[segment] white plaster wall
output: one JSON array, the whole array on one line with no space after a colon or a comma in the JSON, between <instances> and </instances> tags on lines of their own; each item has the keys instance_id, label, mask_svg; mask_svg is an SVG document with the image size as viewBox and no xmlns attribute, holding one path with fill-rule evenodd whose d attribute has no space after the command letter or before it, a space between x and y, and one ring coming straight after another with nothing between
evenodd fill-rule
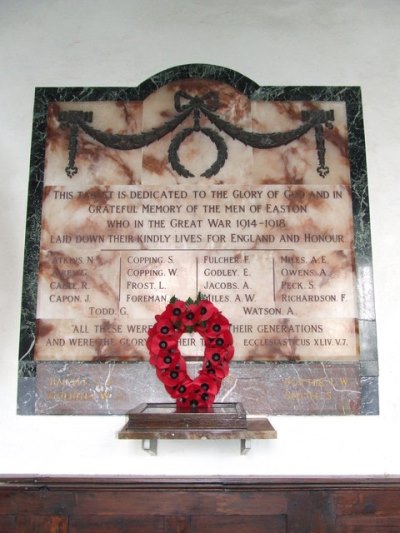
<instances>
[{"instance_id":1,"label":"white plaster wall","mask_svg":"<svg viewBox=\"0 0 400 533\"><path fill-rule=\"evenodd\" d=\"M113 0L0 0L0 222L1 242L0 311L0 474L249 475L345 475L400 474L399 437L400 400L399 301L399 277L398 273L400 213L399 157L400 101L400 3L396 0L314 0ZM34 86L135 86L153 74L172 66L195 62L216 64L237 70L261 85L358 85L362 86L367 149L379 343L381 415L377 417L274 417L270 419L280 434L277 441L254 441L250 455L240 457L238 441L160 442L158 457L147 456L137 441L118 441L115 435L125 422L124 417L16 417L18 335Z\"/></svg>"}]
</instances>

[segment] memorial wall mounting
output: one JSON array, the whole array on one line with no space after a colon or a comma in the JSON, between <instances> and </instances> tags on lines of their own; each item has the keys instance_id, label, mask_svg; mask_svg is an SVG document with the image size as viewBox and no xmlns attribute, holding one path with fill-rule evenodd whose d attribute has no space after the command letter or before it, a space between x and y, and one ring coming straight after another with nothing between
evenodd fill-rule
<instances>
[{"instance_id":1,"label":"memorial wall mounting","mask_svg":"<svg viewBox=\"0 0 400 533\"><path fill-rule=\"evenodd\" d=\"M231 320L236 353L217 401L241 401L248 413L279 414L376 414L378 410L377 363L366 167L360 89L355 87L261 87L235 71L208 65L186 65L159 73L136 88L40 88L36 90L28 209L19 368L19 414L122 414L143 402L164 401L168 398L149 363L146 345L147 331L173 295L183 299L202 292ZM195 357L204 352L199 338L185 334L181 339L181 352L186 354L195 374L199 364Z\"/></svg>"}]
</instances>

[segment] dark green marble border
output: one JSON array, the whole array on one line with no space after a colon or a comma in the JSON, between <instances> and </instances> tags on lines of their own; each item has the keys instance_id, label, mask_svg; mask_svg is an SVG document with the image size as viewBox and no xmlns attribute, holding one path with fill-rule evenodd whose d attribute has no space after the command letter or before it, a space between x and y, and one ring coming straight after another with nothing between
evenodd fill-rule
<instances>
[{"instance_id":1,"label":"dark green marble border","mask_svg":"<svg viewBox=\"0 0 400 533\"><path fill-rule=\"evenodd\" d=\"M361 414L378 414L378 392L377 379L378 373L376 331L373 290L369 205L363 120L360 87L261 87L239 73L223 67L203 64L189 64L168 69L151 77L135 88L114 87L82 88L69 87L59 88L37 88L35 94L26 232L19 363L19 391L18 396L19 414L34 414L36 364L33 359L37 289L37 275L39 255L46 126L46 117L49 101L97 101L142 100L159 88L173 81L188 78L205 78L229 84L253 100L282 100L338 101L346 103L349 137L349 154L352 189L358 300L359 309L361 350L360 375L362 386ZM304 365L308 363L292 363Z\"/></svg>"}]
</instances>

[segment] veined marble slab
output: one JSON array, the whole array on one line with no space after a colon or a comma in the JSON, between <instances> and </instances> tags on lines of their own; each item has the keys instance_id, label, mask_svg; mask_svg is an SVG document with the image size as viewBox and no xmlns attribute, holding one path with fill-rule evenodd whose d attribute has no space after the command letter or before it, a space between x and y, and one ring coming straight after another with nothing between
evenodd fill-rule
<instances>
[{"instance_id":1,"label":"veined marble slab","mask_svg":"<svg viewBox=\"0 0 400 533\"><path fill-rule=\"evenodd\" d=\"M262 88L231 71L210 66L195 65L171 69L135 89L37 89L29 199L21 337L19 413L26 414L124 413L142 401L166 401L165 394L149 364L145 344L148 329L173 295L185 299L202 291L231 320L235 346L235 361L217 401L241 401L250 412L273 414L376 414L378 410L376 342L367 189L360 95L358 88ZM189 357L202 358L203 348L200 337L183 335L180 350Z\"/></svg>"}]
</instances>

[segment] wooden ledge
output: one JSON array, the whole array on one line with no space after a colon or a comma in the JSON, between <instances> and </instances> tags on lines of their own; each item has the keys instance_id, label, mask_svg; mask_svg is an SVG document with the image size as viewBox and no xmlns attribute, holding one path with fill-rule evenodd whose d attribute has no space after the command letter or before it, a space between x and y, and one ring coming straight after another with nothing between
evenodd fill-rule
<instances>
[{"instance_id":1,"label":"wooden ledge","mask_svg":"<svg viewBox=\"0 0 400 533\"><path fill-rule=\"evenodd\" d=\"M128 414L128 421L118 434L119 439L142 439L142 448L152 455L157 455L157 444L159 439L188 439L192 440L207 439L239 439L241 444L241 454L247 454L251 448L251 439L277 439L277 433L267 418L248 418L241 403L215 403L210 411L177 411L175 405L171 403L146 403L138 406Z\"/></svg>"}]
</instances>

